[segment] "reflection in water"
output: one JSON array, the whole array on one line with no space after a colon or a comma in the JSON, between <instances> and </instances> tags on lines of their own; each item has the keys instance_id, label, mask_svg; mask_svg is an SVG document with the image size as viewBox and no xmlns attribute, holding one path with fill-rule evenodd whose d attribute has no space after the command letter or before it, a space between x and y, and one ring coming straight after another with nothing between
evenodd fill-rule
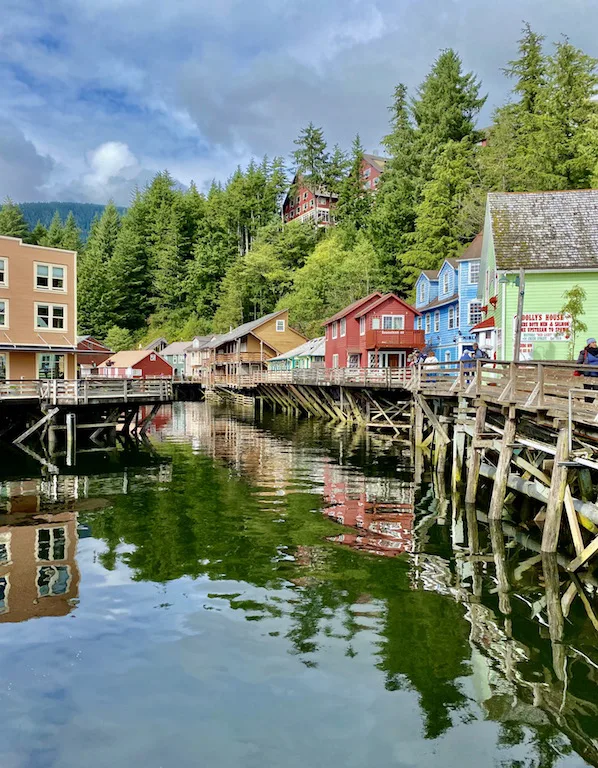
<instances>
[{"instance_id":1,"label":"reflection in water","mask_svg":"<svg viewBox=\"0 0 598 768\"><path fill-rule=\"evenodd\" d=\"M372 436L279 417L259 424L198 404L177 404L163 413L151 436L156 453L151 466L122 466L105 472L5 481L1 486L0 554L0 672L7 685L0 745L7 766L79 766L84 753L86 765L351 766L407 765L556 766L598 765L598 656L595 632L580 600L574 601L565 620L559 602L567 584L556 563L507 540L501 527L480 525L475 510L451 509L435 488L416 492L402 449L387 441L372 446Z\"/></svg>"}]
</instances>

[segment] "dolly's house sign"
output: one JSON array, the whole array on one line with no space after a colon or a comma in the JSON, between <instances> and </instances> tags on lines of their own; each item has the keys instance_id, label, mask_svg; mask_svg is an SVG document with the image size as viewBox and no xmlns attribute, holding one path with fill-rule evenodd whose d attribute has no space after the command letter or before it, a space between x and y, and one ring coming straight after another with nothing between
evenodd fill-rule
<instances>
[{"instance_id":1,"label":"dolly's house sign","mask_svg":"<svg viewBox=\"0 0 598 768\"><path fill-rule=\"evenodd\" d=\"M571 336L571 316L558 313L527 313L522 315L521 338L521 342L562 341L569 341ZM514 334L516 327L517 319L515 315L513 326Z\"/></svg>"}]
</instances>

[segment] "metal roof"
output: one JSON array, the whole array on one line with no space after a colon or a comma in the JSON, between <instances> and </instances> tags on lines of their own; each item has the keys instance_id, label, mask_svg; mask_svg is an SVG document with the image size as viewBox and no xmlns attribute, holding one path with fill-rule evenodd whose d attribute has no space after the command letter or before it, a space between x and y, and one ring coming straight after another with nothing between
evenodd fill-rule
<instances>
[{"instance_id":1,"label":"metal roof","mask_svg":"<svg viewBox=\"0 0 598 768\"><path fill-rule=\"evenodd\" d=\"M180 341L176 342L173 342L158 353L163 357L167 355L177 355L184 354L188 348L191 342L187 341Z\"/></svg>"},{"instance_id":2,"label":"metal roof","mask_svg":"<svg viewBox=\"0 0 598 768\"><path fill-rule=\"evenodd\" d=\"M226 343L236 340L252 332L270 320L275 318L288 311L285 309L267 315L252 321L243 324L227 333L213 337L206 346L212 347L219 347Z\"/></svg>"},{"instance_id":3,"label":"metal roof","mask_svg":"<svg viewBox=\"0 0 598 768\"><path fill-rule=\"evenodd\" d=\"M294 349L270 359L268 362L276 361L300 357L325 357L325 337L318 337L308 341Z\"/></svg>"},{"instance_id":4,"label":"metal roof","mask_svg":"<svg viewBox=\"0 0 598 768\"><path fill-rule=\"evenodd\" d=\"M373 293L363 298L359 299L338 312L328 319L323 322L323 325L327 325L339 319L340 319L367 302L372 302L380 298L382 294L379 292L373 292Z\"/></svg>"}]
</instances>

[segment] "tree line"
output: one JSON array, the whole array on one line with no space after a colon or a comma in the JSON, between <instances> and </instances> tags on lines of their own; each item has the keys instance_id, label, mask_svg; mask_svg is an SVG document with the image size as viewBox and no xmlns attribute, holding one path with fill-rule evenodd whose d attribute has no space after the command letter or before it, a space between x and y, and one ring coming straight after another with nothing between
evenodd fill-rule
<instances>
[{"instance_id":1,"label":"tree line","mask_svg":"<svg viewBox=\"0 0 598 768\"><path fill-rule=\"evenodd\" d=\"M293 325L310 335L319 333L323 319L370 290L393 290L409 298L419 270L437 268L445 258L457 256L482 228L487 191L529 191L579 189L598 185L598 62L564 38L547 51L544 38L525 24L516 58L502 70L513 84L509 100L495 111L490 125L481 131L477 120L487 98L477 74L465 71L459 55L452 49L441 51L421 85L412 93L401 83L393 93L388 134L382 139L387 162L376 193L364 189L361 167L364 150L357 135L349 152L336 145L330 150L322 130L311 123L296 138L289 171L283 158L263 159L235 172L223 185L214 181L205 195L194 186L181 190L165 170L143 190L138 191L123 216L111 202L93 222L84 248L74 217L55 216L47 230L40 223L30 232L17 206L7 202L0 212L0 233L18 235L37 243L79 250L79 330L110 341L118 348L150 336L165 335L171 340L223 330L284 306L290 308ZM296 174L312 189L325 188L338 195L334 228L324 231L309 223L282 223L280 211L284 195Z\"/></svg>"}]
</instances>

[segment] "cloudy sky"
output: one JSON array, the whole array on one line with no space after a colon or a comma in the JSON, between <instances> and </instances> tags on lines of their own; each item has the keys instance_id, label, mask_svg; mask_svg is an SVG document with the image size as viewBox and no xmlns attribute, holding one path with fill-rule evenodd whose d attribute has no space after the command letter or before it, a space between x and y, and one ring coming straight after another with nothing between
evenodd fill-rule
<instances>
[{"instance_id":1,"label":"cloudy sky","mask_svg":"<svg viewBox=\"0 0 598 768\"><path fill-rule=\"evenodd\" d=\"M387 125L387 109L394 86L402 80L412 87L421 81L438 51L451 45L460 51L467 68L477 71L489 96L484 121L509 90L500 69L514 54L523 19L552 41L565 32L575 44L598 57L598 2L594 0L418 0L319 0L299 3L288 0L0 0L0 198L9 195L17 201L54 200L105 202L110 196L125 205L135 184L143 184L156 170L167 168L184 184L194 179L201 188L213 177L222 179L253 155L290 154L297 131L310 120L324 127L329 142L348 146L356 131L370 152L377 150Z\"/></svg>"}]
</instances>

